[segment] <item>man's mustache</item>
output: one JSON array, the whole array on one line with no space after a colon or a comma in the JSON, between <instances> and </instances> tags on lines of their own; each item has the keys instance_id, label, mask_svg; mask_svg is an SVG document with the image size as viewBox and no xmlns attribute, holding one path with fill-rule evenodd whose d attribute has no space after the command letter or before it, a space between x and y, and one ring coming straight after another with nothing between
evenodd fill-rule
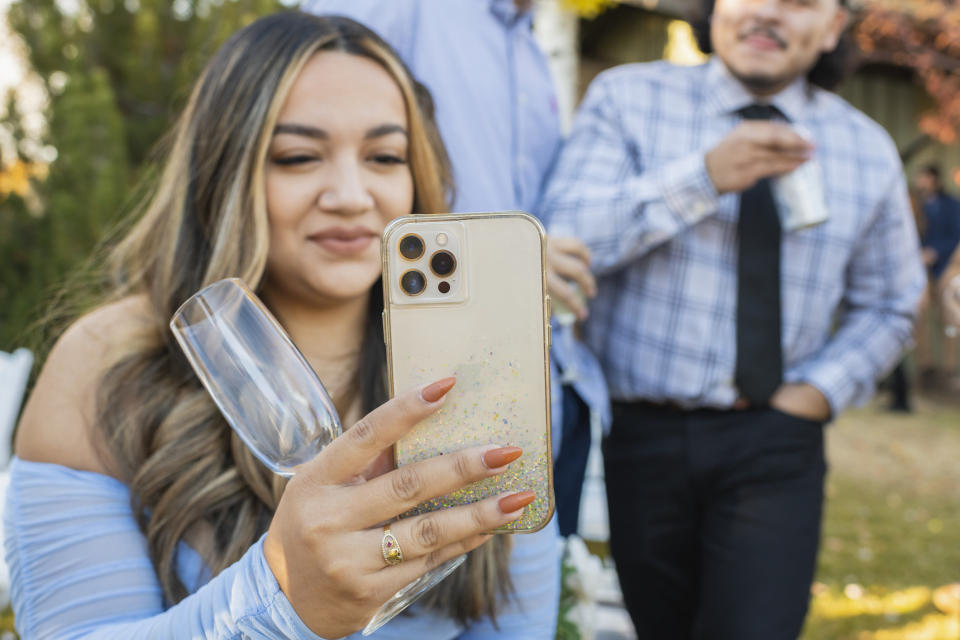
<instances>
[{"instance_id":1,"label":"man's mustache","mask_svg":"<svg viewBox=\"0 0 960 640\"><path fill-rule=\"evenodd\" d=\"M755 26L740 33L740 40L757 35L771 39L782 49L787 48L787 43L776 31L771 28L762 26Z\"/></svg>"}]
</instances>

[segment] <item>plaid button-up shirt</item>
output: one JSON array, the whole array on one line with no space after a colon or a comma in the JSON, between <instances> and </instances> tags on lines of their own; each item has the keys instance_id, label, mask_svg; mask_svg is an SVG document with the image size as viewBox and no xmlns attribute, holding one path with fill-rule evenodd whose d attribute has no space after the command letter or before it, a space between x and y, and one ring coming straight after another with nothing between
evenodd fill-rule
<instances>
[{"instance_id":1,"label":"plaid button-up shirt","mask_svg":"<svg viewBox=\"0 0 960 640\"><path fill-rule=\"evenodd\" d=\"M716 58L697 67L681 67L662 62L622 66L601 74L591 85L543 199L541 211L551 229L575 233L591 247L600 287L586 329L587 340L601 360L614 399L678 403L690 407L730 407L739 395L733 380L736 360L737 232L739 193L718 195L705 168L704 155L741 121L736 110L756 101ZM834 415L848 405L868 400L874 391L876 379L897 361L910 338L912 322L925 279L901 163L893 142L881 127L838 97L798 80L771 100L780 111L814 137L816 159L822 167L828 221L816 227L783 233L781 256L782 338L785 381L811 383L827 397Z\"/></svg>"}]
</instances>

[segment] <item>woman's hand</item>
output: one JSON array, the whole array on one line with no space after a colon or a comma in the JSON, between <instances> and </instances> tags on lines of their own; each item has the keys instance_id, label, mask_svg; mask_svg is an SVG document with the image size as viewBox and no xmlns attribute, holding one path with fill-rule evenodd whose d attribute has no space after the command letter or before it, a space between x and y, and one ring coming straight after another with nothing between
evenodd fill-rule
<instances>
[{"instance_id":1,"label":"woman's hand","mask_svg":"<svg viewBox=\"0 0 960 640\"><path fill-rule=\"evenodd\" d=\"M476 503L400 520L391 525L391 530L403 552L404 563L388 567L381 553L382 524L429 498L447 494L473 482L501 473L521 453L518 448L477 447L411 464L368 480L363 472L387 448L438 409L456 379L448 378L398 396L369 414L300 469L290 481L279 504L264 543L265 557L285 595L306 625L321 637L338 638L362 628L385 601L426 571L489 540L489 532L520 517L535 495L529 492L491 498Z\"/></svg>"}]
</instances>

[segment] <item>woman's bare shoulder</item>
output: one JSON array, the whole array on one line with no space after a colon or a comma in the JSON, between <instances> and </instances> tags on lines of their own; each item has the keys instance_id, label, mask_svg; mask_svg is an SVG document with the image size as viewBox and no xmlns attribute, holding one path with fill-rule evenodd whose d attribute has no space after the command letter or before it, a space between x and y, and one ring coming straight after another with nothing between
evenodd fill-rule
<instances>
[{"instance_id":1,"label":"woman's bare shoulder","mask_svg":"<svg viewBox=\"0 0 960 640\"><path fill-rule=\"evenodd\" d=\"M62 334L49 354L21 416L14 445L16 454L22 459L58 464L80 470L109 473L108 466L98 453L95 424L97 388L101 378L119 350L152 323L149 303L146 296L131 296L102 306L82 316Z\"/></svg>"}]
</instances>

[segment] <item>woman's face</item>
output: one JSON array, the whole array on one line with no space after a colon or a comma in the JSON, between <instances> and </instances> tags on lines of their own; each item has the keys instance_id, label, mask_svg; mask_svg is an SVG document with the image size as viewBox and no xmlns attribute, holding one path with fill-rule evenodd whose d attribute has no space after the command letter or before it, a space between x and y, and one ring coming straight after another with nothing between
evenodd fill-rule
<instances>
[{"instance_id":1,"label":"woman's face","mask_svg":"<svg viewBox=\"0 0 960 640\"><path fill-rule=\"evenodd\" d=\"M379 238L387 222L398 216L412 212L414 189L408 159L407 114L401 91L387 71L370 59L342 52L329 51L316 54L303 68L281 110L268 153L265 178L270 237L267 270L268 288L309 304L334 304L366 295L381 273Z\"/></svg>"}]
</instances>

